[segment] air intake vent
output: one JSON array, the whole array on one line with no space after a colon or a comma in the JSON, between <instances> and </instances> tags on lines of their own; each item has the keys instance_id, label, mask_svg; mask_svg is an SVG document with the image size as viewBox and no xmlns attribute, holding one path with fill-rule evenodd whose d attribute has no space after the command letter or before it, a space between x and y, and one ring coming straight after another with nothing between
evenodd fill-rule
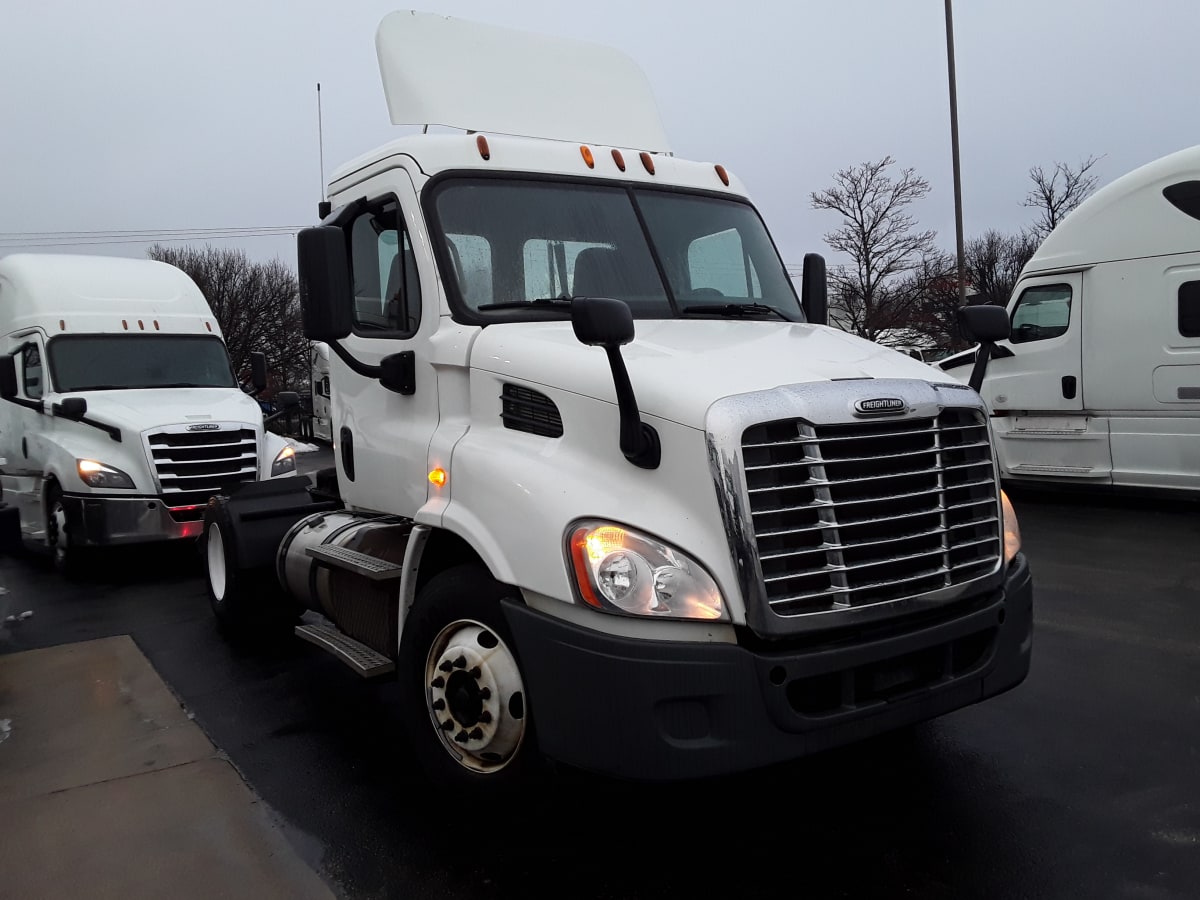
<instances>
[{"instance_id":1,"label":"air intake vent","mask_svg":"<svg viewBox=\"0 0 1200 900\"><path fill-rule=\"evenodd\" d=\"M541 436L557 438L563 436L563 428L560 414L553 401L542 393L523 387L511 384L505 384L501 395L502 405L501 416L507 428Z\"/></svg>"}]
</instances>

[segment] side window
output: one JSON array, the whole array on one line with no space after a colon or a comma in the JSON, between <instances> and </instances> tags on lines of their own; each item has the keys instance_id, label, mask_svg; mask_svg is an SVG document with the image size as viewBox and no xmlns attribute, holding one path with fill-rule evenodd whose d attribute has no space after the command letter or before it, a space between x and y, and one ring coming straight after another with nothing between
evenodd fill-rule
<instances>
[{"instance_id":1,"label":"side window","mask_svg":"<svg viewBox=\"0 0 1200 900\"><path fill-rule=\"evenodd\" d=\"M28 399L42 399L44 391L44 373L39 346L31 344L25 347L22 352L22 381L23 391Z\"/></svg>"},{"instance_id":2,"label":"side window","mask_svg":"<svg viewBox=\"0 0 1200 900\"><path fill-rule=\"evenodd\" d=\"M420 322L421 308L421 292L415 257L408 233L401 227L398 205L392 201L362 214L353 221L350 230L350 242L354 305L353 320L355 332L363 336L406 337L415 333Z\"/></svg>"},{"instance_id":3,"label":"side window","mask_svg":"<svg viewBox=\"0 0 1200 900\"><path fill-rule=\"evenodd\" d=\"M1069 326L1072 294L1070 286L1065 284L1031 286L1023 291L1012 314L1012 328L1010 342L1015 343L1026 343L1058 337L1066 332Z\"/></svg>"},{"instance_id":4,"label":"side window","mask_svg":"<svg viewBox=\"0 0 1200 900\"><path fill-rule=\"evenodd\" d=\"M700 296L706 295L757 299L761 298L761 287L752 263L744 250L740 234L735 228L698 238L689 244L687 258L689 284L693 295Z\"/></svg>"},{"instance_id":5,"label":"side window","mask_svg":"<svg viewBox=\"0 0 1200 900\"><path fill-rule=\"evenodd\" d=\"M1178 296L1178 326L1180 334L1185 337L1200 337L1200 281L1190 281L1180 285Z\"/></svg>"}]
</instances>

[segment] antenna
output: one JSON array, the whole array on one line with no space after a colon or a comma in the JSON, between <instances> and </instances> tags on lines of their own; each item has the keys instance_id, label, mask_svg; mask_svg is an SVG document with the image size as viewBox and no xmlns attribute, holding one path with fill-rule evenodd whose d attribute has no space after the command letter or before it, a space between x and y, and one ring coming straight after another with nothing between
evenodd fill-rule
<instances>
[{"instance_id":1,"label":"antenna","mask_svg":"<svg viewBox=\"0 0 1200 900\"><path fill-rule=\"evenodd\" d=\"M319 81L316 85L317 101L319 158L321 190L318 211L318 219L325 219L331 212L330 204L327 199L324 172L323 143L323 130L321 106L321 91Z\"/></svg>"}]
</instances>

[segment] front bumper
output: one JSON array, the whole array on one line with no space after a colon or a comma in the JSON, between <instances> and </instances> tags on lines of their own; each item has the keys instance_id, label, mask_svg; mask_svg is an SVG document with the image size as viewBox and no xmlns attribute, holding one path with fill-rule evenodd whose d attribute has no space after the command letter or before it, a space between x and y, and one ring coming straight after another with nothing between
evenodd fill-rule
<instances>
[{"instance_id":1,"label":"front bumper","mask_svg":"<svg viewBox=\"0 0 1200 900\"><path fill-rule=\"evenodd\" d=\"M1028 673L1032 641L1032 583L1023 554L1009 565L1003 589L956 604L954 611L910 626L798 649L774 650L723 644L647 641L617 637L574 626L511 602L504 609L521 659L541 750L552 758L583 768L634 779L665 780L701 777L745 770L793 759L947 713L1019 685Z\"/></svg>"},{"instance_id":2,"label":"front bumper","mask_svg":"<svg viewBox=\"0 0 1200 900\"><path fill-rule=\"evenodd\" d=\"M151 497L120 497L68 494L63 496L63 503L67 518L68 535L75 546L101 546L172 540L199 536L203 527L203 521L176 521L161 500Z\"/></svg>"}]
</instances>

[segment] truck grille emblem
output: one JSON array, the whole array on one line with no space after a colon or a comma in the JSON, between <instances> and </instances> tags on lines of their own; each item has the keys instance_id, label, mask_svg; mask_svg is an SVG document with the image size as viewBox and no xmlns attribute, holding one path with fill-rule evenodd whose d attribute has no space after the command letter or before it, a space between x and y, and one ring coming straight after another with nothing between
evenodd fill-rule
<instances>
[{"instance_id":1,"label":"truck grille emblem","mask_svg":"<svg viewBox=\"0 0 1200 900\"><path fill-rule=\"evenodd\" d=\"M220 429L220 425L217 423L200 423L187 426L187 430L190 432L211 431L215 431Z\"/></svg>"},{"instance_id":2,"label":"truck grille emblem","mask_svg":"<svg viewBox=\"0 0 1200 900\"><path fill-rule=\"evenodd\" d=\"M854 410L857 415L864 416L895 415L905 412L907 406L903 399L891 397L858 400L854 404Z\"/></svg>"}]
</instances>

